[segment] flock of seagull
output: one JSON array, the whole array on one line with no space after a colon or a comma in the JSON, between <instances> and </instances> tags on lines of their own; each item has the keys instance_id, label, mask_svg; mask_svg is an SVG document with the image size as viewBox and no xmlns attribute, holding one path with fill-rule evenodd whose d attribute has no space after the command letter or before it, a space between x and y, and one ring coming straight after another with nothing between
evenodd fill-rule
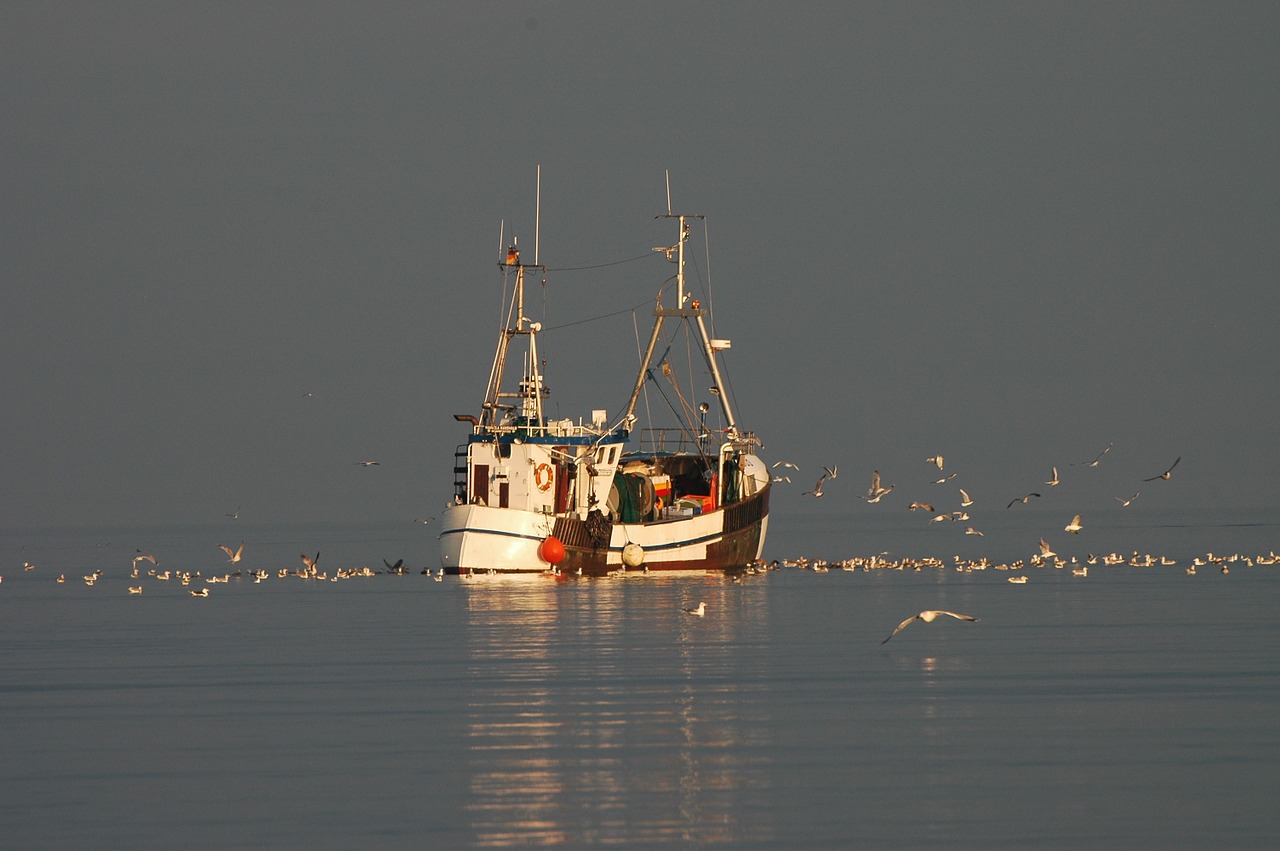
<instances>
[{"instance_id":1,"label":"flock of seagull","mask_svg":"<svg viewBox=\"0 0 1280 851\"><path fill-rule=\"evenodd\" d=\"M1019 572L1024 568L1071 567L1075 576L1087 576L1088 567L1096 564L1146 567L1177 564L1171 559L1135 552L1125 557L1117 553L1066 560L1058 556L1046 538L1040 537L1038 553L1025 560L997 564L985 558L969 559L954 556L955 569L966 572L990 569ZM874 556L833 561L803 558L753 562L744 573L791 568L824 572L834 567L845 571L946 569L948 563L936 558L889 558L886 552ZM144 578L156 581L174 581L188 587L191 597L209 597L211 586L247 576L257 585L273 575L262 569L203 575L201 571L161 570L156 556L138 549L132 559L131 580L143 580L140 564L151 563ZM410 573L402 558L393 564L383 559L384 571L367 566L335 569L332 574L319 568L320 552L314 555L300 554L302 568L275 570L275 578L335 582L356 578ZM1197 567L1214 566L1226 574L1236 562L1251 566L1280 564L1280 557L1274 550L1266 555L1215 555L1212 551L1194 559L1185 572L1194 576ZM907 509L936 515L929 522L965 522L970 519L966 509L975 502L961 486L959 510L939 513L931 501L911 500ZM942 610L924 610L901 621L880 644L885 644L915 622L930 623L943 616L966 622L978 622L976 616ZM862 499L869 504L876 504L895 490L895 484L883 485L879 470L873 471L869 488ZM823 498L825 484L838 478L838 466L826 466L807 497ZM925 459L942 475L931 482L937 486L955 480L957 472L945 473L945 459L940 453ZM245 541L234 547L218 544L232 566L240 564L245 554ZM1161 473L1141 480L1145 483L1170 480L1181 459L1180 455ZM1110 444L1093 459L1070 465L1096 469L1115 444ZM1082 514L1076 513L1062 530L1075 535L1084 529ZM705 601L681 610L690 617L705 618L707 605ZM1036 490L1010 499L1006 509L1043 496ZM1062 484L1058 468L1054 466L1044 484L1052 488ZM82 577L86 585L93 586L104 574L100 569ZM789 461L778 461L772 466L799 472L800 467ZM1136 490L1130 497L1114 497L1125 508L1141 495ZM428 566L420 572L442 582L443 568L433 573ZM790 475L784 472L773 475L774 483L791 483ZM1007 579L1012 584L1026 584L1027 575L1020 573ZM145 585L128 585L129 595L142 595ZM367 459L356 463L363 467L378 466L378 461ZM982 536L982 532L968 525L964 534ZM24 561L24 572L34 571L37 565ZM238 519L239 507L225 516ZM66 582L66 575L59 575L55 582ZM429 523L433 518L416 522Z\"/></svg>"},{"instance_id":2,"label":"flock of seagull","mask_svg":"<svg viewBox=\"0 0 1280 851\"><path fill-rule=\"evenodd\" d=\"M279 579L297 578L305 580L338 582L345 580L383 575L407 575L410 571L401 558L393 564L383 558L384 570L376 570L366 565L355 568L339 568L330 573L319 568L320 552L314 555L300 554L302 568L294 569L282 568L272 572L262 569L229 571L205 575L201 570L159 569L159 561L155 555L138 549L133 557L129 579L134 580L173 581L188 588L190 595L196 597L209 597L209 585L224 584L247 577L256 585L274 576ZM224 543L217 546L228 556L228 564L239 564L244 557L245 541L234 549ZM82 577L85 584L92 587L105 575L103 570L97 569ZM439 582L445 577L443 567L433 573L428 566L419 571ZM142 595L145 589L143 584L127 586L129 595ZM28 561L23 562L24 573L36 570L36 565ZM59 584L67 582L66 574L59 574L54 581ZM141 566L145 562L153 565L143 574Z\"/></svg>"},{"instance_id":3,"label":"flock of seagull","mask_svg":"<svg viewBox=\"0 0 1280 851\"><path fill-rule=\"evenodd\" d=\"M971 518L966 509L975 503L965 488L959 487L960 501L959 510L938 512L933 502L912 499L906 507L911 511L923 511L934 514L930 522L968 522ZM872 471L870 488L861 498L869 504L876 504L895 490L896 484L883 485L880 470ZM825 494L824 484L837 478L837 465L825 466L812 490L804 491L803 495L821 499ZM933 485L947 484L957 478L957 472L944 472L945 458L941 453L925 458L925 463L935 467L940 476L932 480ZM784 468L782 472L776 472L771 476L774 483L791 483L791 475L784 470L799 472L799 466L790 461L779 461L772 464L772 469ZM1097 468L1113 447L1112 442L1093 459L1070 464L1075 467ZM1043 496L1039 491L1030 491L1009 500L1006 509L1019 504L1025 505ZM1154 476L1143 479L1143 483L1170 479L1182 457L1178 456L1166 470ZM1084 528L1082 515L1077 512L1063 530L1076 535ZM1057 466L1052 466L1050 477L1043 483L1049 487L1058 487L1062 482ZM1113 498L1124 507L1128 507L1141 495L1139 490L1130 496ZM965 529L965 535L985 536L984 532L968 524ZM1048 545L1042 537L1041 542L1042 550L1048 551Z\"/></svg>"}]
</instances>

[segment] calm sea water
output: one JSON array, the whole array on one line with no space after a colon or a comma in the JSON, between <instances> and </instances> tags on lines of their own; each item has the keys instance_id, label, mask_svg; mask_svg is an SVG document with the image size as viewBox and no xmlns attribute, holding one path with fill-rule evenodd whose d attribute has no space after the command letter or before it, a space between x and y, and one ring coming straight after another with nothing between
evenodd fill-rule
<instances>
[{"instance_id":1,"label":"calm sea water","mask_svg":"<svg viewBox=\"0 0 1280 851\"><path fill-rule=\"evenodd\" d=\"M737 581L702 575L573 581L427 578L416 572L435 557L433 529L404 524L280 525L5 531L0 538L0 755L0 825L4 847L442 848L604 844L644 848L673 844L771 848L914 847L1276 847L1280 840L1280 621L1280 565L1184 571L1192 558L1207 553L1258 555L1280 549L1280 529L1268 512L1209 512L1180 517L1116 512L1092 520L1078 539L1053 536L1062 554L1145 551L1179 560L1166 568L1094 567L1085 578L1051 568L1026 570L1026 585L1010 585L1007 572L782 570ZM775 515L767 556L838 558L890 550L901 556L1027 558L1052 517L1010 512L980 540L900 521ZM169 568L220 574L229 568L215 544L247 541L243 567L272 570L268 581L233 580L194 600L180 583L146 579L142 596L128 595L130 560L141 547ZM318 550L328 571L405 558L415 573L319 583L275 577ZM927 607L979 616L980 621L918 623L881 645L898 621ZM681 613L701 600L708 604L705 619ZM105 574L92 588L80 578L95 568Z\"/></svg>"}]
</instances>

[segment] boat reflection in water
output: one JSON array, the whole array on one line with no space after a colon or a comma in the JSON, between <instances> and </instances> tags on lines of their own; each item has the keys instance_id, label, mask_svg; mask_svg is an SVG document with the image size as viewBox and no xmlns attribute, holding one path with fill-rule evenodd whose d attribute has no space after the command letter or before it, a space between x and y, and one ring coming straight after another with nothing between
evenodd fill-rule
<instances>
[{"instance_id":1,"label":"boat reflection in water","mask_svg":"<svg viewBox=\"0 0 1280 851\"><path fill-rule=\"evenodd\" d=\"M753 654L740 651L763 634L768 607L763 588L729 587L721 575L678 578L608 578L558 582L544 578L503 576L467 578L467 608L469 808L475 844L482 846L581 843L743 842L773 839L769 784L771 753L761 674L745 668ZM689 617L681 607L706 600L706 618Z\"/></svg>"}]
</instances>

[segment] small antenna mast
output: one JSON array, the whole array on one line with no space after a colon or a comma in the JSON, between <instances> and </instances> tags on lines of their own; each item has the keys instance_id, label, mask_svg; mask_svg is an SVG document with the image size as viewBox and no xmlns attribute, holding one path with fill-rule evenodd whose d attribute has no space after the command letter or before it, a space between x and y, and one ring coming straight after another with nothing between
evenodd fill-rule
<instances>
[{"instance_id":1,"label":"small antenna mast","mask_svg":"<svg viewBox=\"0 0 1280 851\"><path fill-rule=\"evenodd\" d=\"M534 265L539 265L540 231L540 196L541 174L541 167L538 163L537 170L536 205L535 216L535 244Z\"/></svg>"},{"instance_id":2,"label":"small antenna mast","mask_svg":"<svg viewBox=\"0 0 1280 851\"><path fill-rule=\"evenodd\" d=\"M672 211L671 202L670 184L669 169L664 171L666 178L667 211L668 216L670 216Z\"/></svg>"},{"instance_id":3,"label":"small antenna mast","mask_svg":"<svg viewBox=\"0 0 1280 851\"><path fill-rule=\"evenodd\" d=\"M505 245L505 219L500 219L499 257L504 257Z\"/></svg>"}]
</instances>

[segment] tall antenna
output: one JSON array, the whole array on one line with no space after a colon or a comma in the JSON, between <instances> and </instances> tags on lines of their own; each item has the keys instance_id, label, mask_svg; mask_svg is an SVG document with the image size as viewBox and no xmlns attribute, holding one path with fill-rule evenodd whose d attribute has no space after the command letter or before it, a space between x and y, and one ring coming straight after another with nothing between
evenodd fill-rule
<instances>
[{"instance_id":1,"label":"tall antenna","mask_svg":"<svg viewBox=\"0 0 1280 851\"><path fill-rule=\"evenodd\" d=\"M505 219L500 219L499 255L500 259L504 256L505 247Z\"/></svg>"},{"instance_id":2,"label":"tall antenna","mask_svg":"<svg viewBox=\"0 0 1280 851\"><path fill-rule=\"evenodd\" d=\"M666 177L667 212L668 216L670 216L672 211L671 201L670 184L669 170L664 170Z\"/></svg>"},{"instance_id":3,"label":"tall antenna","mask_svg":"<svg viewBox=\"0 0 1280 851\"><path fill-rule=\"evenodd\" d=\"M535 219L535 246L534 265L539 265L540 231L540 201L541 167L538 163L537 170L536 204Z\"/></svg>"}]
</instances>

